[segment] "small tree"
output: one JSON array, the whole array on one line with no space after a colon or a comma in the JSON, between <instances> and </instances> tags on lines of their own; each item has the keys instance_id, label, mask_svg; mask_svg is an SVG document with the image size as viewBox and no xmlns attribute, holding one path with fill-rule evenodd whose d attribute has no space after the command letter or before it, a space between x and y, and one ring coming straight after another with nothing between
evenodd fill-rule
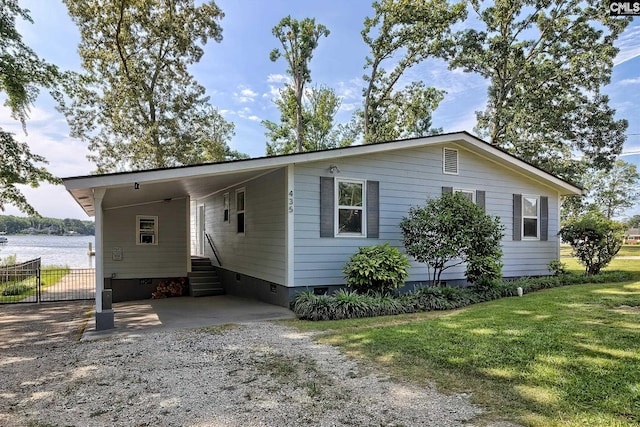
<instances>
[{"instance_id":1,"label":"small tree","mask_svg":"<svg viewBox=\"0 0 640 427\"><path fill-rule=\"evenodd\" d=\"M343 269L348 286L353 288L357 291L366 293L377 292L387 295L403 285L405 280L408 275L407 270L410 266L406 256L401 253L398 249L389 245L389 242L382 245L378 245L366 247L360 247L357 253L351 256Z\"/></svg>"},{"instance_id":2,"label":"small tree","mask_svg":"<svg viewBox=\"0 0 640 427\"><path fill-rule=\"evenodd\" d=\"M400 224L403 235L403 243L408 254L412 256L418 261L427 264L431 281L439 285L442 271L467 262L466 276L469 281L476 283L481 279L490 280L500 278L502 265L501 260L502 252L500 244L504 228L497 217L491 217L461 193L445 194L438 198L429 200L424 207L412 207L409 211L409 217L403 218Z\"/></svg>"},{"instance_id":3,"label":"small tree","mask_svg":"<svg viewBox=\"0 0 640 427\"><path fill-rule=\"evenodd\" d=\"M580 218L569 220L561 229L559 234L564 242L571 244L573 251L573 255L577 257L580 263L586 267L585 274L590 275L598 274L602 268L606 267L621 248L624 229L623 225L607 218L603 213L592 209Z\"/></svg>"}]
</instances>

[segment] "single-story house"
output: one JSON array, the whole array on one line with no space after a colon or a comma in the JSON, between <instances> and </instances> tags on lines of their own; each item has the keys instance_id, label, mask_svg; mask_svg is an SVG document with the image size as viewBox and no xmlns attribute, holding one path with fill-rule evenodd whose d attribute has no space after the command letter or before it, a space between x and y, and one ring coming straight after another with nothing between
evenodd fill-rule
<instances>
[{"instance_id":1,"label":"single-story house","mask_svg":"<svg viewBox=\"0 0 640 427\"><path fill-rule=\"evenodd\" d=\"M640 228L629 228L625 233L625 241L624 239L625 244L639 244L640 242Z\"/></svg>"},{"instance_id":2,"label":"single-story house","mask_svg":"<svg viewBox=\"0 0 640 427\"><path fill-rule=\"evenodd\" d=\"M108 326L110 313L103 306L103 289L111 289L113 301L148 298L159 280L193 275L192 259L196 256L211 258L225 293L255 298L287 307L297 291L309 289L323 292L345 284L342 266L359 247L388 242L402 250L400 222L410 208L448 191L462 192L492 215L499 216L505 227L503 269L504 277L547 275L549 261L559 258L559 225L561 196L581 193L581 189L525 162L465 132L460 132L390 142L287 155L140 171L65 178L64 185L89 216L95 216L96 240L96 318L105 317ZM426 281L427 276L425 265L413 261L408 282ZM448 282L464 281L464 267L446 270L442 278Z\"/></svg>"}]
</instances>

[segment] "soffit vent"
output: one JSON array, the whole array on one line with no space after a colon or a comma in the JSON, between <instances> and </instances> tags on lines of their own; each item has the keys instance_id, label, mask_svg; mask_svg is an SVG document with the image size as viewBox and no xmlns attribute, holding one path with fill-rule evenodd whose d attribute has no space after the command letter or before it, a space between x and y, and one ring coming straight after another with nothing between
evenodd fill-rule
<instances>
[{"instance_id":1,"label":"soffit vent","mask_svg":"<svg viewBox=\"0 0 640 427\"><path fill-rule=\"evenodd\" d=\"M446 174L458 174L458 150L449 148L443 148L443 172Z\"/></svg>"}]
</instances>

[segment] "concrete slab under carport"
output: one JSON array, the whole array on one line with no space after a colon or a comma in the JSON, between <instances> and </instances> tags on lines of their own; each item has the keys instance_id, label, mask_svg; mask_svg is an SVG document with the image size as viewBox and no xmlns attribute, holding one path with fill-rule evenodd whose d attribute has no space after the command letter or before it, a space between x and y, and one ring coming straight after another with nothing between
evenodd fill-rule
<instances>
[{"instance_id":1,"label":"concrete slab under carport","mask_svg":"<svg viewBox=\"0 0 640 427\"><path fill-rule=\"evenodd\" d=\"M115 328L101 331L95 331L95 324L85 330L82 340L88 340L117 335L135 335L150 331L170 330L188 328L192 328L249 322L288 319L295 318L294 312L286 308L250 299L227 295L204 297L184 297L114 303L113 308L115 315Z\"/></svg>"}]
</instances>

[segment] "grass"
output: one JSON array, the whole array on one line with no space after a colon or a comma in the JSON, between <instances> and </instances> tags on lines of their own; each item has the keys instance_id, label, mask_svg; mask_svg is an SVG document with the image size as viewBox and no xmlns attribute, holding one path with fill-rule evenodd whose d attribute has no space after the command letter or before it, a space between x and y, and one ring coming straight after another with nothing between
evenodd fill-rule
<instances>
[{"instance_id":1,"label":"grass","mask_svg":"<svg viewBox=\"0 0 640 427\"><path fill-rule=\"evenodd\" d=\"M635 280L616 284L594 284L570 286L532 293L520 298L508 298L480 304L456 311L423 313L399 316L324 322L289 322L301 329L322 331L318 339L338 346L353 357L364 359L399 379L425 384L435 382L442 392L471 392L475 402L488 409L479 421L489 422L496 419L509 419L529 426L637 426L640 422L640 261L616 259L608 269L638 272ZM583 271L574 259L568 259L569 269Z\"/></svg>"},{"instance_id":2,"label":"grass","mask_svg":"<svg viewBox=\"0 0 640 427\"><path fill-rule=\"evenodd\" d=\"M618 252L617 256L640 256L640 245L623 245L619 252ZM562 258L570 257L572 256L571 251L571 247L568 245L561 245L560 254Z\"/></svg>"},{"instance_id":3,"label":"grass","mask_svg":"<svg viewBox=\"0 0 640 427\"><path fill-rule=\"evenodd\" d=\"M17 302L35 295L36 291L37 280L35 276L23 280L0 283L0 303L7 302ZM53 285L59 282L69 272L69 268L65 266L46 266L41 269L41 288L45 288ZM6 288L20 289L20 292L15 295L1 295Z\"/></svg>"}]
</instances>

